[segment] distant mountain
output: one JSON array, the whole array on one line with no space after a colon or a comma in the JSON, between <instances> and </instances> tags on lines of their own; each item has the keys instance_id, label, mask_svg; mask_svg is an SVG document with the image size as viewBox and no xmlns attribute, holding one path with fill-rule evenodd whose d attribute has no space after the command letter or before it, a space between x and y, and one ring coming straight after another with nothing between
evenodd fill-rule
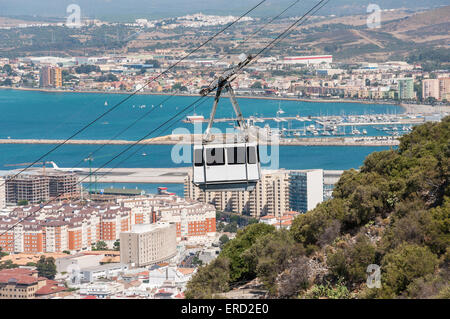
<instances>
[{"instance_id":1,"label":"distant mountain","mask_svg":"<svg viewBox=\"0 0 450 319\"><path fill-rule=\"evenodd\" d=\"M0 16L26 16L63 17L67 16L66 9L68 5L74 3L80 5L83 16L117 21L132 20L136 18L151 18L172 17L199 12L207 14L231 14L238 15L259 2L258 0L245 1L237 0L129 0L56 0L0 0ZM366 12L367 5L374 0L332 0L321 10L322 14L348 15ZM448 4L448 0L430 0L426 2L415 0L379 0L375 2L383 9L404 8L413 10L429 8ZM251 14L251 16L270 16L275 10L287 7L294 0L269 0ZM318 1L308 0L303 0L288 14L292 16L299 15Z\"/></svg>"}]
</instances>

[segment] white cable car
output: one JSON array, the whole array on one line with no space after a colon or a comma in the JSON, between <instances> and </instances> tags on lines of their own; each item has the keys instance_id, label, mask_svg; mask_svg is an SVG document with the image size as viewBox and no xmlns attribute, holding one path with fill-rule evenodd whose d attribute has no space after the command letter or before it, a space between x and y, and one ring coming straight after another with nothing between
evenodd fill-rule
<instances>
[{"instance_id":1,"label":"white cable car","mask_svg":"<svg viewBox=\"0 0 450 319\"><path fill-rule=\"evenodd\" d=\"M252 56L248 56L237 66L226 73L207 88L202 89L200 93L205 96L216 89L216 94L213 107L206 132L201 145L194 145L193 152L193 184L206 191L216 191L239 190L252 191L261 177L259 150L259 145L255 142L249 142L248 129L243 117L232 88L230 84L236 77L238 72L252 60ZM213 143L210 131L212 127L219 100L223 88L226 88L229 93L231 102L237 117L236 119L239 127L244 134L243 142L225 143Z\"/></svg>"},{"instance_id":2,"label":"white cable car","mask_svg":"<svg viewBox=\"0 0 450 319\"><path fill-rule=\"evenodd\" d=\"M260 169L259 148L256 143L235 143L233 144L221 144L195 145L193 153L194 155L193 181L195 184L204 190L253 190L260 178Z\"/></svg>"}]
</instances>

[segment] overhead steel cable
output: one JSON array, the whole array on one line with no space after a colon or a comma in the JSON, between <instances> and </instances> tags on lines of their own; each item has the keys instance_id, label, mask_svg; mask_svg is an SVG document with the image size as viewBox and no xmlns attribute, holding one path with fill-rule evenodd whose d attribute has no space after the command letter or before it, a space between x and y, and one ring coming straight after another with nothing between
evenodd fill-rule
<instances>
[{"instance_id":1,"label":"overhead steel cable","mask_svg":"<svg viewBox=\"0 0 450 319\"><path fill-rule=\"evenodd\" d=\"M190 110L196 103L201 101L206 96L202 96L180 111L144 136L124 150L120 152L101 166L79 181L81 183L89 177L91 176L125 153L133 147L139 144L168 123L172 121L172 120ZM307 15L313 11L316 12L329 2L331 0L322 0L295 22L287 29L265 47L257 53L254 57L256 57L263 53L264 51L285 35L289 34L289 33L300 21L302 25L306 20L302 22L302 21ZM37 210L28 214L5 231L0 234L0 237L13 229L18 225L29 218L33 215L41 210L44 206L61 197L63 195L61 194L48 201L44 204ZM314 11L314 10L320 6L318 10ZM259 5L265 1L262 1ZM321 6L319 5L324 4Z\"/></svg>"},{"instance_id":2,"label":"overhead steel cable","mask_svg":"<svg viewBox=\"0 0 450 319\"><path fill-rule=\"evenodd\" d=\"M206 96L202 96L195 101L167 120L151 131L137 141L132 144L117 154L112 158L102 165L101 167L97 168L89 174L80 180L79 183L81 183L88 178L94 174L125 153L133 147L146 139L155 132L157 131L168 123L173 119L182 114L189 109L194 105L202 100ZM44 207L54 201L63 196L65 194L60 194L41 205L37 210L29 213L4 231L4 232L0 233L0 237L12 230L17 226L38 212Z\"/></svg>"},{"instance_id":3,"label":"overhead steel cable","mask_svg":"<svg viewBox=\"0 0 450 319\"><path fill-rule=\"evenodd\" d=\"M171 65L165 70L154 77L132 93L117 103L115 105L87 124L63 141L41 156L32 163L22 169L11 177L9 177L5 180L1 186L3 186L7 181L12 179L24 172L29 168L33 166L58 149L72 139L81 133L89 127L108 114L130 99L145 88L151 83L158 79L169 72L179 64L186 59L206 45L250 13L267 1L268 0L261 0L260 2L251 8L232 22L225 27L220 30L216 33L180 59L176 62Z\"/></svg>"},{"instance_id":4,"label":"overhead steel cable","mask_svg":"<svg viewBox=\"0 0 450 319\"><path fill-rule=\"evenodd\" d=\"M136 94L151 82L150 80L146 85L137 90L126 98L121 101L88 125L68 139L56 147L45 154L33 164L20 171L19 173L13 176L13 178L35 164L55 150L66 143L72 138L113 110ZM163 72L158 77L165 73L167 73L182 61L195 52L236 23L267 0L265 0L260 2L237 19L210 38L201 45L177 62ZM81 183L94 174L100 169L104 167L126 152L134 146L138 144L152 134L162 126L160 126L152 131L144 137L133 144L104 164L99 168L92 172L80 181L78 182ZM238 47L250 39L251 37L260 32L263 28L277 19L301 0L297 0L284 10L255 32L243 42L238 45ZM136 120L135 121L113 137L113 139L117 138L120 135L152 112L157 108L152 108L151 110ZM204 98L203 96L179 112L172 118L162 124L163 126L174 118L186 112L198 102ZM23 222L41 209L40 207L38 210L28 215L2 233L0 236L6 233L22 222ZM61 194L47 202L44 206L49 203L61 197ZM108 144L104 144L93 153L97 152ZM171 95L158 105L160 105L172 97ZM156 77L151 80L154 81ZM175 124L173 123L169 128ZM83 161L82 159L79 163Z\"/></svg>"},{"instance_id":5,"label":"overhead steel cable","mask_svg":"<svg viewBox=\"0 0 450 319\"><path fill-rule=\"evenodd\" d=\"M331 0L324 0L320 1L306 13L298 19L291 25L273 41L261 50L259 52L251 61L255 61L255 58L263 52L270 46L276 43L276 41L280 41L287 37L294 26L299 26L303 24L308 20L310 16L314 15L327 4ZM111 172L115 168L116 168L121 164L126 161L130 158L146 145L142 145L136 150L128 156L113 167L109 169L107 173ZM176 121L163 131L164 132L166 131L176 123ZM309 12L312 14L308 17ZM186 112L188 111L190 110L186 110ZM286 10L282 11L285 12ZM278 17L282 14L281 13Z\"/></svg>"},{"instance_id":6,"label":"overhead steel cable","mask_svg":"<svg viewBox=\"0 0 450 319\"><path fill-rule=\"evenodd\" d=\"M135 125L153 112L157 107L153 107L126 127L112 137L108 140L109 142L102 145L92 152L90 152L87 156L91 157L93 156L106 146L111 144L110 142L116 139ZM295 5L300 2L300 0L296 0L276 16L272 18L262 26L246 38L241 42L239 44L235 49L239 48L241 46L257 34L274 21L279 18ZM177 94L175 93L166 98L156 106L161 106ZM72 166L74 169L84 162L84 158ZM220 61L224 60L225 56L215 62L214 65L217 65ZM167 72L173 72L168 69ZM21 173L20 171L16 176ZM14 175L11 179L15 177Z\"/></svg>"}]
</instances>

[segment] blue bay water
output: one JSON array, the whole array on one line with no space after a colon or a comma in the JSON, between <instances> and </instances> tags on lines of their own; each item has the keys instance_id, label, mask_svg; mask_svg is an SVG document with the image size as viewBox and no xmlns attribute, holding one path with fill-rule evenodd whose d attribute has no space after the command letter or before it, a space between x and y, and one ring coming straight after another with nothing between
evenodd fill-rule
<instances>
[{"instance_id":1,"label":"blue bay water","mask_svg":"<svg viewBox=\"0 0 450 319\"><path fill-rule=\"evenodd\" d=\"M33 91L0 90L0 138L23 139L66 139L118 102L127 95L110 94L72 93L53 93ZM197 97L172 97L159 106L168 96L136 95L80 134L74 139L110 139L153 108L153 112L121 135L118 139L137 140L197 99ZM279 167L289 169L309 169L313 168L334 169L347 169L360 167L365 157L372 152L388 149L388 147L314 146L281 146ZM349 103L323 103L246 99L238 99L245 116L255 115L275 118L279 106L285 111L284 116L344 115L401 113L402 109L398 106L388 105ZM108 167L170 167L189 166L189 163L176 164L171 159L172 145L146 145L138 149L134 148L105 166ZM55 147L55 145L26 145L0 144L0 169L4 170L18 167L6 167L5 164L32 162ZM92 152L98 149L100 145L64 145L43 159L56 162L60 167L88 167L88 162L83 161ZM114 156L128 147L128 145L108 145L94 155L93 167L101 167ZM217 112L217 117L232 117L232 108L228 100L224 99ZM195 108L195 113L209 118L212 100L210 97L205 103ZM165 135L175 128L193 129L191 125L178 121ZM220 122L218 127L223 129L230 126ZM268 121L272 127L277 127L277 123ZM304 123L297 122L297 127L302 128ZM193 109L187 114L193 114ZM144 152L149 155L142 156Z\"/></svg>"}]
</instances>

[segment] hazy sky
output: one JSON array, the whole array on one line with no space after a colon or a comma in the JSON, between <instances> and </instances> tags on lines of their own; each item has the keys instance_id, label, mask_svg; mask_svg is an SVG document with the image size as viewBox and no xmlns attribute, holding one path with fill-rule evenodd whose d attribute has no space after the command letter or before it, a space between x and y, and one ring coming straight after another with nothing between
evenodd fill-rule
<instances>
[{"instance_id":1,"label":"hazy sky","mask_svg":"<svg viewBox=\"0 0 450 319\"><path fill-rule=\"evenodd\" d=\"M137 17L148 18L170 17L199 12L210 14L241 14L261 0L132 0L0 0L0 16L16 16L25 15L30 16L63 17L67 16L66 9L68 5L74 3L80 5L83 16L113 19L133 19ZM322 14L338 14L364 12L370 2L377 4L383 9L405 7L413 9L438 6L448 4L448 0L431 0L425 1L411 0L331 0L326 7L321 10ZM274 9L280 11L296 0L268 0L265 4L253 12L251 16L268 16L273 15ZM303 0L289 13L293 16L301 14L319 0Z\"/></svg>"}]
</instances>

